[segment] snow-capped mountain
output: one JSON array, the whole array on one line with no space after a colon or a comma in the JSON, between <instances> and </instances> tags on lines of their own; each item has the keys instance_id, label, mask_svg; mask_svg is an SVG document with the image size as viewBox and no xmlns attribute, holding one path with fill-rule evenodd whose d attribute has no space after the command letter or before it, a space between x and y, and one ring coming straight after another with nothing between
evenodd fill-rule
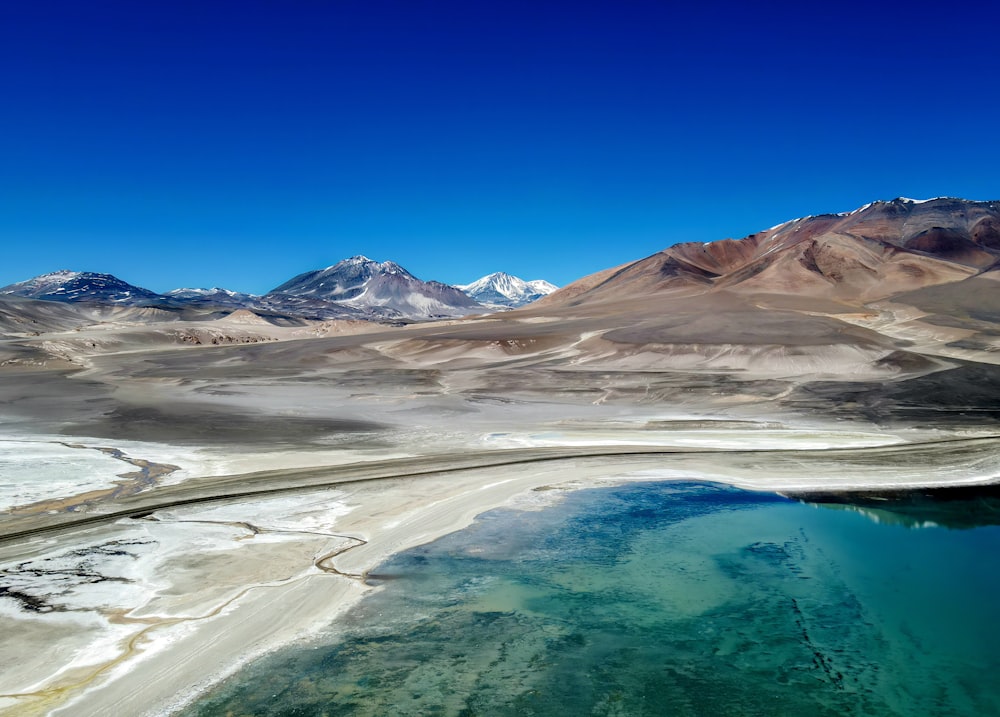
<instances>
[{"instance_id":1,"label":"snow-capped mountain","mask_svg":"<svg viewBox=\"0 0 1000 717\"><path fill-rule=\"evenodd\" d=\"M556 291L558 287L544 280L527 281L503 272L496 272L483 277L472 283L455 287L483 305L496 308L518 308Z\"/></svg>"},{"instance_id":2,"label":"snow-capped mountain","mask_svg":"<svg viewBox=\"0 0 1000 717\"><path fill-rule=\"evenodd\" d=\"M483 312L484 307L456 288L439 282L420 280L392 261L376 262L364 256L354 256L324 269L303 273L273 289L263 298L272 301L287 297L302 297L338 303L351 308L364 310L382 318L431 318L460 316Z\"/></svg>"},{"instance_id":3,"label":"snow-capped mountain","mask_svg":"<svg viewBox=\"0 0 1000 717\"><path fill-rule=\"evenodd\" d=\"M168 291L163 295L179 298L192 298L221 297L225 296L231 298L254 297L255 295L239 292L217 287L211 288L179 288Z\"/></svg>"},{"instance_id":4,"label":"snow-capped mountain","mask_svg":"<svg viewBox=\"0 0 1000 717\"><path fill-rule=\"evenodd\" d=\"M0 294L11 294L32 298L70 303L86 302L137 305L161 298L155 292L129 284L109 274L60 270L0 288Z\"/></svg>"}]
</instances>

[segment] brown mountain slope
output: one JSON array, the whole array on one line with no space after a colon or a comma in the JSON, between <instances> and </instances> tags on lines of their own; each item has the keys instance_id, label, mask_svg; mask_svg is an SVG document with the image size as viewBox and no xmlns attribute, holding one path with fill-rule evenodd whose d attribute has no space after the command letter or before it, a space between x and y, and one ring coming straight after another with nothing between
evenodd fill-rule
<instances>
[{"instance_id":1,"label":"brown mountain slope","mask_svg":"<svg viewBox=\"0 0 1000 717\"><path fill-rule=\"evenodd\" d=\"M900 198L889 202L876 202L849 213L809 217L788 222L739 240L680 244L611 272L587 277L575 284L572 292L557 292L546 299L547 306L576 306L635 298L660 293L697 295L722 289L743 294L787 294L862 303L925 287L960 281L1000 263L1000 203L941 198L920 202Z\"/></svg>"}]
</instances>

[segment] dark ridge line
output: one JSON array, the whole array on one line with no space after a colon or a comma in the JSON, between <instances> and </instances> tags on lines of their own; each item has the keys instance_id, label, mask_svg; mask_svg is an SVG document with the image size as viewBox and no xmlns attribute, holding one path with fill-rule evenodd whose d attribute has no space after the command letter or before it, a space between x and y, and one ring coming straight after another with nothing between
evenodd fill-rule
<instances>
[{"instance_id":1,"label":"dark ridge line","mask_svg":"<svg viewBox=\"0 0 1000 717\"><path fill-rule=\"evenodd\" d=\"M788 455L895 452L936 445L986 443L1000 439L1000 434L970 438L950 438L919 442L852 448L788 449L713 449L653 448L642 450L560 452L553 455L534 455L469 465L429 467L413 471L363 477L350 477L300 485L237 491L220 494L184 497L104 513L82 516L72 520L9 532L0 534L0 546L25 538L63 532L126 518L146 517L157 511L178 507L246 498L315 491L342 485L407 478L528 464L574 460L682 455L784 454ZM314 467L300 469L265 471L214 477L220 483L238 478L262 480L266 477L292 479L325 472L402 464L423 458L425 463L446 457L438 455L413 458L394 459L390 461ZM198 486L182 484L176 486L176 490L197 490ZM504 451L486 451L490 455L503 455ZM545 447L527 450L546 451ZM153 497L148 493L136 498ZM872 488L870 492L878 492L879 488ZM512 449L517 453L526 449Z\"/></svg>"}]
</instances>

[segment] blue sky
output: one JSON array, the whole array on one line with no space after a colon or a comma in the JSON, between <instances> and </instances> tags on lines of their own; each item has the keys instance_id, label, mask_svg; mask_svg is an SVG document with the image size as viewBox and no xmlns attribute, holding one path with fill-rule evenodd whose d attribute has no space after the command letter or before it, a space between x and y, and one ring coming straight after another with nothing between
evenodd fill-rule
<instances>
[{"instance_id":1,"label":"blue sky","mask_svg":"<svg viewBox=\"0 0 1000 717\"><path fill-rule=\"evenodd\" d=\"M988 3L870 5L631 2L296 0L288 2L56 2L33 0L0 4L0 285L61 268L109 272L153 290L212 285L262 293L292 276L355 254L396 261L422 278L460 284L497 269L563 284L586 274L648 255L674 243L739 237L800 215L851 210L873 199L942 196L1000 199L1000 58L995 41L1000 11Z\"/></svg>"}]
</instances>

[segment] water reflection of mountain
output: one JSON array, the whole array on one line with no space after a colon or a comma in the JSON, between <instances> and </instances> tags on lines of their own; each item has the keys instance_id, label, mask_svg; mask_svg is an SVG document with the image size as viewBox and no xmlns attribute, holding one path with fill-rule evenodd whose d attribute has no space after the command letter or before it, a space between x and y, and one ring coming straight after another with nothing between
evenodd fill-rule
<instances>
[{"instance_id":1,"label":"water reflection of mountain","mask_svg":"<svg viewBox=\"0 0 1000 717\"><path fill-rule=\"evenodd\" d=\"M887 491L795 494L788 497L819 507L857 512L877 523L899 525L911 528L942 527L953 529L969 529L983 526L1000 525L1000 485L973 486Z\"/></svg>"}]
</instances>

